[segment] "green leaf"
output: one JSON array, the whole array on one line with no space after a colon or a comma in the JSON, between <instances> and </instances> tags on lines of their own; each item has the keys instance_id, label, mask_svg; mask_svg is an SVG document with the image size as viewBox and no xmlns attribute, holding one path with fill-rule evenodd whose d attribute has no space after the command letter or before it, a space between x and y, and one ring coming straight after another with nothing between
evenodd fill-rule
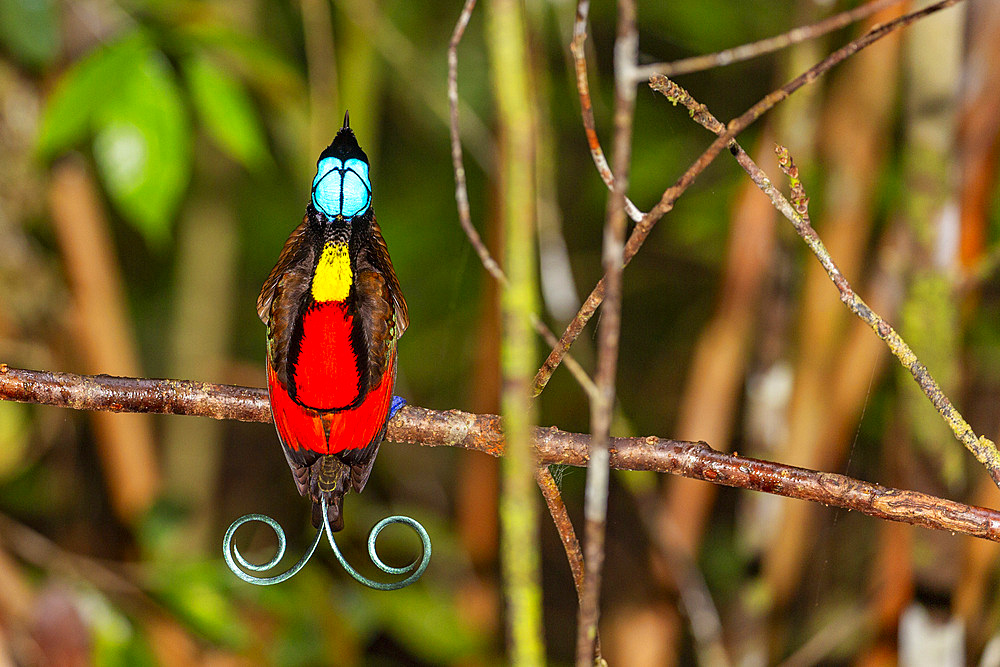
<instances>
[{"instance_id":1,"label":"green leaf","mask_svg":"<svg viewBox=\"0 0 1000 667\"><path fill-rule=\"evenodd\" d=\"M26 66L39 67L50 64L59 52L59 26L54 0L0 0L0 42Z\"/></svg>"},{"instance_id":2,"label":"green leaf","mask_svg":"<svg viewBox=\"0 0 1000 667\"><path fill-rule=\"evenodd\" d=\"M262 40L253 38L219 24L203 22L193 22L178 27L177 35L181 42L187 44L192 51L211 52L235 72L257 92L279 107L289 100L301 99L305 94L306 85L300 73L279 53Z\"/></svg>"},{"instance_id":3,"label":"green leaf","mask_svg":"<svg viewBox=\"0 0 1000 667\"><path fill-rule=\"evenodd\" d=\"M114 204L151 244L163 244L169 237L169 228L189 176L191 167L190 126L180 92L168 62L143 33L136 31L113 43L100 48L72 67L60 81L50 99L44 115L37 149L43 157L51 158L81 142L93 132L93 151L99 174Z\"/></svg>"},{"instance_id":4,"label":"green leaf","mask_svg":"<svg viewBox=\"0 0 1000 667\"><path fill-rule=\"evenodd\" d=\"M241 83L205 58L193 57L184 62L183 68L193 105L208 133L224 151L249 168L256 168L263 163L267 155L267 148L263 129L254 108L253 102Z\"/></svg>"},{"instance_id":5,"label":"green leaf","mask_svg":"<svg viewBox=\"0 0 1000 667\"><path fill-rule=\"evenodd\" d=\"M37 150L43 158L49 159L81 142L90 131L96 110L113 96L118 86L134 67L134 62L145 58L151 48L145 39L136 32L129 36L95 50L64 73L47 101L40 129Z\"/></svg>"},{"instance_id":6,"label":"green leaf","mask_svg":"<svg viewBox=\"0 0 1000 667\"><path fill-rule=\"evenodd\" d=\"M161 244L168 240L170 224L187 183L191 168L190 127L180 93L168 64L162 54L150 48L141 58L132 62L130 70L124 70L116 93L97 109L94 123L97 130L94 140L93 151L100 175L114 203L152 245Z\"/></svg>"}]
</instances>

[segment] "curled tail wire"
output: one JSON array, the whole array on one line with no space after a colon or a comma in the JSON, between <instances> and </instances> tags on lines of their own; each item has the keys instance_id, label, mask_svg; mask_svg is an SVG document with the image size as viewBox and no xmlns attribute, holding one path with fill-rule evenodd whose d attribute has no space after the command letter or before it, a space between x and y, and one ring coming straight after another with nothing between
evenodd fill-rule
<instances>
[{"instance_id":1,"label":"curled tail wire","mask_svg":"<svg viewBox=\"0 0 1000 667\"><path fill-rule=\"evenodd\" d=\"M287 571L270 577L258 577L246 571L260 572L275 568L284 555L286 542L284 531L273 518L260 514L248 514L234 521L227 531L223 543L223 553L225 561L233 573L245 582L256 585L273 585L287 580L301 570L310 559L325 532L336 559L352 578L365 586L378 590L396 590L412 584L420 578L428 566L432 551L429 535L420 523L409 517L399 515L387 517L376 524L369 533L368 542L369 555L375 566L385 573L393 575L410 574L400 581L390 582L375 581L360 574L346 561L336 542L326 503L321 503L320 507L323 527L318 529L315 537L307 551L300 560ZM422 546L420 555L407 566L395 567L387 565L376 552L376 541L383 528L394 523L403 523L414 529L421 541ZM259 565L249 562L240 552L233 540L236 531L242 524L257 520L270 526L278 539L278 551L271 560Z\"/></svg>"},{"instance_id":2,"label":"curled tail wire","mask_svg":"<svg viewBox=\"0 0 1000 667\"><path fill-rule=\"evenodd\" d=\"M246 514L230 524L223 541L223 553L225 561L233 573L245 582L256 585L272 585L288 580L304 567L312 556L325 533L336 558L349 575L363 585L379 590L396 590L412 584L420 578L428 566L432 551L429 535L420 523L409 517L398 515L382 519L370 531L368 539L368 551L373 564L384 573L392 575L410 575L396 582L378 582L361 575L344 558L333 535L343 528L342 504L350 479L351 467L333 456L325 456L315 463L313 498L313 524L317 531L305 554L287 571L268 577L257 576L249 573L271 570L279 564L285 554L286 538L283 529L273 518L262 514ZM376 552L376 541L383 528L394 523L406 524L414 530L421 541L421 554L407 566L395 567L387 565ZM261 564L252 563L243 556L234 542L235 533L240 526L250 522L260 522L269 526L275 533L278 543L276 554L271 560ZM393 395L388 418L392 418L407 402L400 397Z\"/></svg>"}]
</instances>

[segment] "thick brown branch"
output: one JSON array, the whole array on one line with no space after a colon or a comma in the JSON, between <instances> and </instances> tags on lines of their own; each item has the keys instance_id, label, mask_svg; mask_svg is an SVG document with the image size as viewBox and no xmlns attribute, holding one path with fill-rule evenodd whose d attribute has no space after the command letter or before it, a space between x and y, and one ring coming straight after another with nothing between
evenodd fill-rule
<instances>
[{"instance_id":1,"label":"thick brown branch","mask_svg":"<svg viewBox=\"0 0 1000 667\"><path fill-rule=\"evenodd\" d=\"M85 410L187 415L252 422L272 422L266 389L166 379L130 378L105 375L81 375L66 373L16 369L0 363L0 399Z\"/></svg>"},{"instance_id":2,"label":"thick brown branch","mask_svg":"<svg viewBox=\"0 0 1000 667\"><path fill-rule=\"evenodd\" d=\"M1000 511L968 505L914 491L890 488L837 474L826 473L718 452L705 443L671 440L652 436L644 438L611 438L610 466L615 469L656 471L855 510L877 518L970 535L1000 542ZM16 369L0 364L0 399L81 409L192 415L252 422L269 422L271 418L265 389L185 381L93 376ZM389 424L388 441L433 446L455 446L501 456L504 448L500 418L495 415L480 415L457 411L438 411L406 405ZM576 466L587 466L590 436L551 428L535 428L534 447L540 464L560 463Z\"/></svg>"}]
</instances>

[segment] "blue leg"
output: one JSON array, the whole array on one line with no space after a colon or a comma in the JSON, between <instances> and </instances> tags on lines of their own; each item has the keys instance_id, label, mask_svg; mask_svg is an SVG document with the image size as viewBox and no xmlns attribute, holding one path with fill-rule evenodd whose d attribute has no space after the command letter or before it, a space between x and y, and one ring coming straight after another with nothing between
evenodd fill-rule
<instances>
[{"instance_id":1,"label":"blue leg","mask_svg":"<svg viewBox=\"0 0 1000 667\"><path fill-rule=\"evenodd\" d=\"M392 419L399 410L407 403L406 399L399 396L393 396L391 401L388 418Z\"/></svg>"}]
</instances>

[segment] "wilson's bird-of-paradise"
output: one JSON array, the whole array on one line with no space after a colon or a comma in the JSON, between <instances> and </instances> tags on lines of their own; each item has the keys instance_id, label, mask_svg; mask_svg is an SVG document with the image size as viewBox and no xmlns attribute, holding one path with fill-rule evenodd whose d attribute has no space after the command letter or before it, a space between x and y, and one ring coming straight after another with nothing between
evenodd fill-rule
<instances>
[{"instance_id":1,"label":"wilson's bird-of-paradise","mask_svg":"<svg viewBox=\"0 0 1000 667\"><path fill-rule=\"evenodd\" d=\"M267 383L274 422L298 490L313 501L313 524L319 528L325 503L330 525L334 531L344 528L343 497L351 489L359 493L366 485L389 419L396 374L397 341L408 326L407 308L373 209L368 157L359 145L346 115L343 127L320 156L303 222L289 236L276 264L264 284L257 303L258 314L267 328Z\"/></svg>"}]
</instances>

